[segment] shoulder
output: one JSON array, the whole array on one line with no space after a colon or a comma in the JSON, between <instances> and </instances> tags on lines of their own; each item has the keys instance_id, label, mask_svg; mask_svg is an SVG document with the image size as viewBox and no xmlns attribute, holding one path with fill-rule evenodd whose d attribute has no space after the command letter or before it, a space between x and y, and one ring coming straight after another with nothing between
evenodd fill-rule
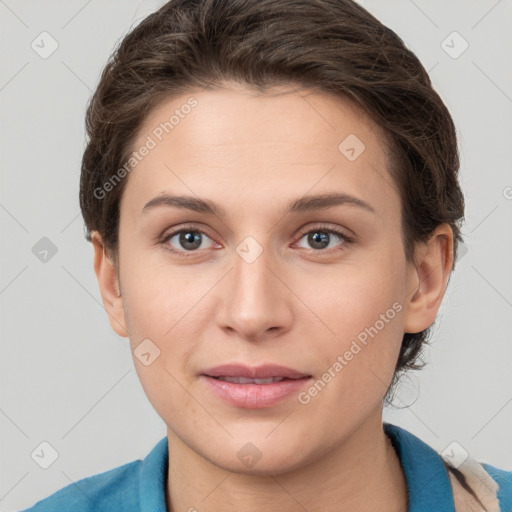
<instances>
[{"instance_id":1,"label":"shoulder","mask_svg":"<svg viewBox=\"0 0 512 512\"><path fill-rule=\"evenodd\" d=\"M144 460L136 460L110 470L82 479L67 486L22 512L61 512L65 511L82 512L97 512L101 510L111 510L117 512L136 512L141 510L155 512L165 512L165 484L167 471L168 453L167 438L163 437L154 447Z\"/></svg>"},{"instance_id":2,"label":"shoulder","mask_svg":"<svg viewBox=\"0 0 512 512\"><path fill-rule=\"evenodd\" d=\"M512 471L505 470L476 460L470 457L468 453L464 452L454 457L453 450L442 458L448 471L453 491L456 510L499 512L512 512Z\"/></svg>"},{"instance_id":3,"label":"shoulder","mask_svg":"<svg viewBox=\"0 0 512 512\"><path fill-rule=\"evenodd\" d=\"M132 511L138 509L138 480L142 461L137 460L102 473L85 478L70 484L48 497L38 502L30 508L21 512L54 512L68 510L75 512L91 512L105 509L110 505L115 505L117 511L128 510L128 508L118 508L125 505Z\"/></svg>"},{"instance_id":4,"label":"shoulder","mask_svg":"<svg viewBox=\"0 0 512 512\"><path fill-rule=\"evenodd\" d=\"M467 452L456 444L441 454L408 431L395 425L385 423L384 428L393 441L406 476L410 497L412 504L423 504L417 510L454 510L458 512L512 512L512 472L472 459Z\"/></svg>"},{"instance_id":5,"label":"shoulder","mask_svg":"<svg viewBox=\"0 0 512 512\"><path fill-rule=\"evenodd\" d=\"M496 483L498 487L498 497L501 508L501 510L507 511L512 511L512 471L501 469L485 463L480 464L484 469Z\"/></svg>"}]
</instances>

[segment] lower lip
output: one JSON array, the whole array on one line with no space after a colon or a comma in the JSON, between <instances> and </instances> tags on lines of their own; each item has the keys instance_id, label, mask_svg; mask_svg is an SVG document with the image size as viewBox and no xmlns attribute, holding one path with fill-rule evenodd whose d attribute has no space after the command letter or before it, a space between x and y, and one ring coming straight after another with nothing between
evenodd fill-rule
<instances>
[{"instance_id":1,"label":"lower lip","mask_svg":"<svg viewBox=\"0 0 512 512\"><path fill-rule=\"evenodd\" d=\"M224 381L204 375L202 375L208 386L215 394L231 404L239 407L255 409L269 407L276 405L285 398L298 393L310 379L309 377L297 379L286 379L282 381L269 384L240 384Z\"/></svg>"}]
</instances>

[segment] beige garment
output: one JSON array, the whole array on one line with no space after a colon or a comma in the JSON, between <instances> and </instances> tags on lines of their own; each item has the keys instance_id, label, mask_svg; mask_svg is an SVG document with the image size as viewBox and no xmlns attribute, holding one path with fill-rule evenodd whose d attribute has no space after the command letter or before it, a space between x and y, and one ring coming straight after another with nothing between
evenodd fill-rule
<instances>
[{"instance_id":1,"label":"beige garment","mask_svg":"<svg viewBox=\"0 0 512 512\"><path fill-rule=\"evenodd\" d=\"M485 471L481 464L468 457L462 464L455 468L445 458L444 460L449 475L453 493L455 508L456 512L506 512L500 510L497 494L498 490L498 485L494 479Z\"/></svg>"}]
</instances>

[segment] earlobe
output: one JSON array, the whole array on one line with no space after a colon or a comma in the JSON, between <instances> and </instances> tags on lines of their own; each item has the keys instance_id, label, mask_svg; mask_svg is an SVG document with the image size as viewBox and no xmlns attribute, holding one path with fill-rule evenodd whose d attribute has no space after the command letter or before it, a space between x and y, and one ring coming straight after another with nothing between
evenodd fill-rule
<instances>
[{"instance_id":1,"label":"earlobe","mask_svg":"<svg viewBox=\"0 0 512 512\"><path fill-rule=\"evenodd\" d=\"M126 328L123 300L120 289L116 266L115 262L104 247L101 235L97 231L91 232L91 239L94 249L94 269L98 282L103 302L104 307L107 313L110 324L114 331L121 337L128 337L128 332Z\"/></svg>"},{"instance_id":2,"label":"earlobe","mask_svg":"<svg viewBox=\"0 0 512 512\"><path fill-rule=\"evenodd\" d=\"M423 331L432 325L442 302L453 265L453 233L451 227L446 223L437 227L428 242L417 247L416 263L409 266L407 284L406 310L404 322L404 333L415 333Z\"/></svg>"}]
</instances>

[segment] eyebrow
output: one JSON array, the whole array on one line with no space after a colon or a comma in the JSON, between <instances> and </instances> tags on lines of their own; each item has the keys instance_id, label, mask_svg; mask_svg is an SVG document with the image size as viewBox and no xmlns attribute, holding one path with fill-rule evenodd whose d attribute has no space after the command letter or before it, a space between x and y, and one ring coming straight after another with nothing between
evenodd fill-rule
<instances>
[{"instance_id":1,"label":"eyebrow","mask_svg":"<svg viewBox=\"0 0 512 512\"><path fill-rule=\"evenodd\" d=\"M375 209L368 203L363 200L345 193L330 193L318 195L305 196L289 203L286 209L285 213L301 213L328 209L340 205L350 205L358 207L376 215ZM166 194L162 194L152 199L143 207L142 214L157 207L163 206L194 211L200 213L212 214L221 218L225 218L226 214L225 210L211 201L191 196L175 196Z\"/></svg>"}]
</instances>

